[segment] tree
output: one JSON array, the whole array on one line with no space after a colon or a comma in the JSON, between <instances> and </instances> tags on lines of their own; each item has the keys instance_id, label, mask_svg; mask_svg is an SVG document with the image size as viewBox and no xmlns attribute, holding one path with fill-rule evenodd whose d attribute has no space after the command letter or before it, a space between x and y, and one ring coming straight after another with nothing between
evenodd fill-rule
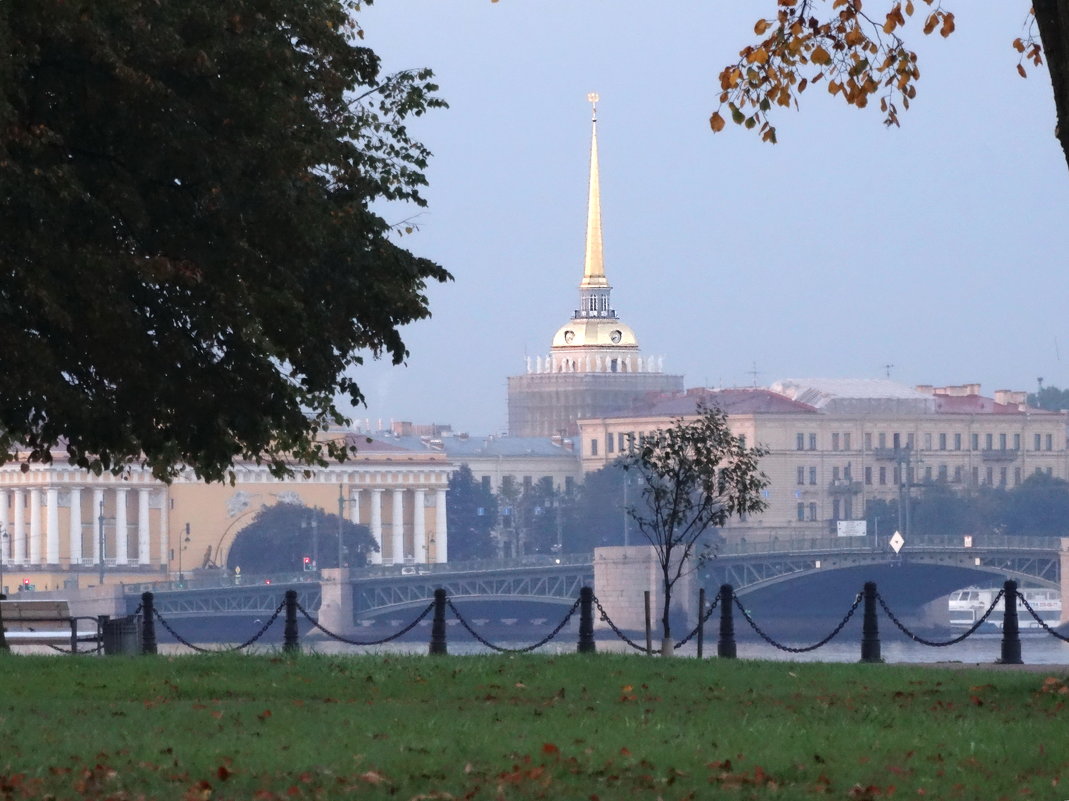
<instances>
[{"instance_id":1,"label":"tree","mask_svg":"<svg viewBox=\"0 0 1069 801\"><path fill-rule=\"evenodd\" d=\"M12 0L0 8L0 277L0 461L15 447L31 461L48 462L54 449L65 450L71 463L98 473L140 461L166 481L185 465L207 480L222 479L237 458L266 462L278 476L293 462L318 463L347 455L344 443L316 441L323 429L346 422L336 406L339 394L358 405L363 397L349 371L369 355L401 362L407 354L398 327L429 315L425 285L451 278L444 269L393 244L394 229L374 210L386 202L425 204L420 192L429 151L409 136L406 121L442 104L427 69L382 76L377 55L358 44L357 0L117 0L105 3Z\"/></svg>"},{"instance_id":2,"label":"tree","mask_svg":"<svg viewBox=\"0 0 1069 801\"><path fill-rule=\"evenodd\" d=\"M497 516L498 505L495 495L476 481L469 466L463 463L450 477L447 498L447 518L449 522L449 555L451 560L482 559L491 558L497 554L492 535Z\"/></svg>"},{"instance_id":3,"label":"tree","mask_svg":"<svg viewBox=\"0 0 1069 801\"><path fill-rule=\"evenodd\" d=\"M238 533L228 553L227 567L232 570L238 566L246 573L262 573L290 572L302 569L304 557L316 558L318 568L338 568L338 545L339 517L319 509L296 504L282 502L262 508L249 524ZM379 549L367 527L341 518L343 560L348 555L347 564L354 567L363 567L367 561L367 555Z\"/></svg>"},{"instance_id":4,"label":"tree","mask_svg":"<svg viewBox=\"0 0 1069 801\"><path fill-rule=\"evenodd\" d=\"M1031 536L1054 536L1063 537L1069 535L1069 482L1043 473L1035 473L1005 494L1005 505L1003 515L1005 531L1009 534Z\"/></svg>"},{"instance_id":5,"label":"tree","mask_svg":"<svg viewBox=\"0 0 1069 801\"><path fill-rule=\"evenodd\" d=\"M720 104L709 120L714 133L727 126L722 110L726 104L731 121L757 131L765 142L776 142L776 131L768 116L774 106L798 106L799 97L808 87L824 82L829 93L858 108L865 108L870 101L877 98L886 124L899 126L899 108L908 109L920 75L917 54L908 47L902 33L918 9L922 10L924 35L937 31L945 38L955 31L955 16L935 0L904 0L888 0L876 14L862 10L862 0L776 0L777 11L774 18L760 18L753 29L760 40L741 49L738 60L726 66L720 73ZM1027 77L1026 63L1039 67L1046 60L1053 87L1057 120L1055 131L1069 165L1069 3L1064 0L1033 0L1027 34L1011 42L1019 55L1018 72Z\"/></svg>"},{"instance_id":6,"label":"tree","mask_svg":"<svg viewBox=\"0 0 1069 801\"><path fill-rule=\"evenodd\" d=\"M729 431L726 411L699 406L694 420L676 419L671 427L648 434L633 451L617 459L622 468L637 479L639 501L627 508L638 529L653 547L660 569L663 594L662 625L662 654L671 654L672 644L669 618L672 588L689 568L689 563L699 545L711 546L702 540L709 527L721 527L732 517L743 517L766 509L762 491L770 481L758 468L758 460L768 452L761 446L747 447L743 439Z\"/></svg>"},{"instance_id":7,"label":"tree","mask_svg":"<svg viewBox=\"0 0 1069 801\"><path fill-rule=\"evenodd\" d=\"M1028 405L1050 411L1060 411L1069 409L1069 389L1063 389L1053 386L1040 387L1037 393L1028 393Z\"/></svg>"}]
</instances>

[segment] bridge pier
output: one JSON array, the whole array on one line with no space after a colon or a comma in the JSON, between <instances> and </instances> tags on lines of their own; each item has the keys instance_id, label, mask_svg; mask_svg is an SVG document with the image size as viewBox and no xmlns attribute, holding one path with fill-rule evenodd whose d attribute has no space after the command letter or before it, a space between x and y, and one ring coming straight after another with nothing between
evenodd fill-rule
<instances>
[{"instance_id":1,"label":"bridge pier","mask_svg":"<svg viewBox=\"0 0 1069 801\"><path fill-rule=\"evenodd\" d=\"M352 637L356 632L354 622L353 585L350 581L350 568L321 569L321 602L318 619L319 624L333 633L346 637Z\"/></svg>"},{"instance_id":2,"label":"bridge pier","mask_svg":"<svg viewBox=\"0 0 1069 801\"><path fill-rule=\"evenodd\" d=\"M644 591L650 591L652 626L654 633L661 631L661 619L663 612L663 580L655 549L648 545L638 546L613 546L596 548L594 554L594 587L602 607L612 621L623 631L640 632L645 630L645 614ZM697 588L696 571L692 570L680 578L673 587L672 600L673 629L679 619L688 629L697 622L696 601ZM595 623L595 630L608 630L610 626L598 617ZM674 630L676 638L686 632Z\"/></svg>"}]
</instances>

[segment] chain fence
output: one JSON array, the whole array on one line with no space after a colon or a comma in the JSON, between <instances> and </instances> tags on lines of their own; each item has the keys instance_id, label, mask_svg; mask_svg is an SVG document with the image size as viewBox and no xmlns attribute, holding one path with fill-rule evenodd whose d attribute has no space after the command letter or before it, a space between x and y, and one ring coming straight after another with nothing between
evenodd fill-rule
<instances>
[{"instance_id":1,"label":"chain fence","mask_svg":"<svg viewBox=\"0 0 1069 801\"><path fill-rule=\"evenodd\" d=\"M889 618L907 637L920 644L931 647L946 647L960 643L975 633L987 620L994 610L999 601L1003 598L1005 591L1000 589L991 604L981 617L966 631L957 637L944 641L934 641L925 639L910 630L896 617L880 594L876 594L877 600Z\"/></svg>"},{"instance_id":2,"label":"chain fence","mask_svg":"<svg viewBox=\"0 0 1069 801\"><path fill-rule=\"evenodd\" d=\"M434 603L432 600L417 617L404 627L395 633L377 640L365 641L350 639L331 631L323 626L307 612L299 602L296 607L313 626L330 638L346 644L358 646L372 646L384 644L400 638L409 632L425 618L434 607Z\"/></svg>"},{"instance_id":3,"label":"chain fence","mask_svg":"<svg viewBox=\"0 0 1069 801\"><path fill-rule=\"evenodd\" d=\"M285 606L285 602L281 602L267 621L263 625L261 629L249 639L239 645L221 648L206 648L195 644L178 634L161 614L153 607L153 613L156 620L181 644L199 653L227 653L240 651L252 645L262 638L262 637L278 618Z\"/></svg>"},{"instance_id":4,"label":"chain fence","mask_svg":"<svg viewBox=\"0 0 1069 801\"><path fill-rule=\"evenodd\" d=\"M451 600L447 599L446 603L462 626L481 644L497 652L506 653L527 653L545 645L558 635L567 624L580 605L580 598L576 600L560 622L549 634L537 642L530 645L518 648L509 648L497 645L491 642L478 633L463 616Z\"/></svg>"},{"instance_id":5,"label":"chain fence","mask_svg":"<svg viewBox=\"0 0 1069 801\"><path fill-rule=\"evenodd\" d=\"M697 624L686 636L672 646L677 650L685 645L701 630L711 617L713 612L718 606L721 600L721 596L718 592L706 611L700 618Z\"/></svg>"},{"instance_id":6,"label":"chain fence","mask_svg":"<svg viewBox=\"0 0 1069 801\"><path fill-rule=\"evenodd\" d=\"M644 653L648 653L647 646L639 644L630 639L611 619L603 607L599 599L595 596L593 599L600 616L601 620L605 622L616 635L619 638L631 647Z\"/></svg>"},{"instance_id":7,"label":"chain fence","mask_svg":"<svg viewBox=\"0 0 1069 801\"><path fill-rule=\"evenodd\" d=\"M827 644L839 634L856 611L863 599L862 593L858 593L844 617L834 629L825 637L815 644L808 646L796 647L788 646L778 642L760 628L750 615L737 596L733 596L734 603L754 631L770 645L779 650L790 653L804 653L813 651Z\"/></svg>"},{"instance_id":8,"label":"chain fence","mask_svg":"<svg viewBox=\"0 0 1069 801\"><path fill-rule=\"evenodd\" d=\"M1062 635L1053 628L1044 620L1040 616L1031 606L1025 597L1019 594L1018 599L1040 627L1049 634L1062 641L1069 642L1069 637Z\"/></svg>"}]
</instances>

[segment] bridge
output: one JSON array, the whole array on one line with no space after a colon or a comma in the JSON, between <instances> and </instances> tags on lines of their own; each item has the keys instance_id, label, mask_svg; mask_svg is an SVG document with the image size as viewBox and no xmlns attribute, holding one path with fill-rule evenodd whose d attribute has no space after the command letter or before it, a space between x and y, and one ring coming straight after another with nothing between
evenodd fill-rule
<instances>
[{"instance_id":1,"label":"bridge","mask_svg":"<svg viewBox=\"0 0 1069 801\"><path fill-rule=\"evenodd\" d=\"M982 583L985 573L993 584L1006 578L1061 589L1063 553L1069 556L1069 540L1007 536L977 536L967 538L960 536L912 537L897 554L881 539L824 537L729 543L699 567L697 579L714 594L721 584L732 584L739 596L762 595L769 601L788 603L787 585L806 579L807 595L819 595L826 588L858 585L869 578L885 586L898 580L908 589L910 604L920 604L972 583ZM440 586L457 602L529 602L566 607L574 603L582 586L595 584L592 555L580 554L536 563L500 560L413 566L379 566L351 572L354 618L364 620L425 607ZM297 590L299 603L313 615L321 608L325 584L307 574L271 577L243 577L240 585L227 576L198 583L127 585L126 609L132 614L144 589L154 592L157 610L166 618L209 618L214 616L265 618L277 610L286 589Z\"/></svg>"}]
</instances>

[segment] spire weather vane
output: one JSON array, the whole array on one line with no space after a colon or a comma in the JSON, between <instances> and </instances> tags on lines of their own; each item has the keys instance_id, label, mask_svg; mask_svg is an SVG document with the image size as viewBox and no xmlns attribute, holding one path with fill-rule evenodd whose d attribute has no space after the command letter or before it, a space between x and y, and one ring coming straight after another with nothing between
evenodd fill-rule
<instances>
[{"instance_id":1,"label":"spire weather vane","mask_svg":"<svg viewBox=\"0 0 1069 801\"><path fill-rule=\"evenodd\" d=\"M597 92L592 92L587 94L587 100L591 103L592 107L592 120L596 122L596 112L597 104L599 100L599 96Z\"/></svg>"}]
</instances>

